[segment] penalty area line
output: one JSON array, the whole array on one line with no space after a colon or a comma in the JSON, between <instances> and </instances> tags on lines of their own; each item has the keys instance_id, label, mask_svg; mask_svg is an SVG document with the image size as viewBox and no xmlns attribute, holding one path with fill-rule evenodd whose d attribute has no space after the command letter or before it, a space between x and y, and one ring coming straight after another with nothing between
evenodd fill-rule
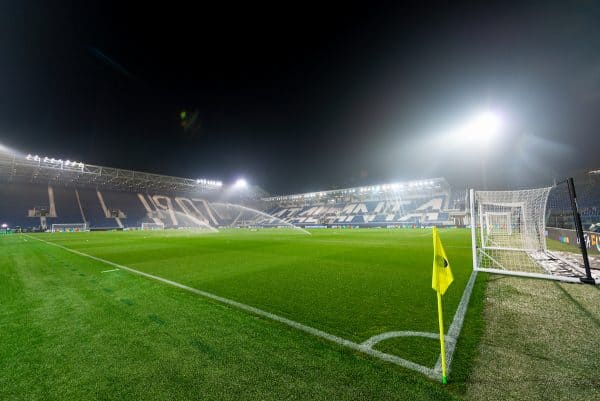
<instances>
[{"instance_id":1,"label":"penalty area line","mask_svg":"<svg viewBox=\"0 0 600 401\"><path fill-rule=\"evenodd\" d=\"M35 237L28 237L44 243L48 245L57 247L71 253L76 254L119 269L173 286L195 294L236 308L277 322L326 340L362 353L405 368L416 371L432 379L439 379L439 374L433 369L404 359L394 355L389 354L370 348L370 346L357 343L334 335L258 308L229 299L167 279L147 273L79 251L51 242Z\"/></svg>"}]
</instances>

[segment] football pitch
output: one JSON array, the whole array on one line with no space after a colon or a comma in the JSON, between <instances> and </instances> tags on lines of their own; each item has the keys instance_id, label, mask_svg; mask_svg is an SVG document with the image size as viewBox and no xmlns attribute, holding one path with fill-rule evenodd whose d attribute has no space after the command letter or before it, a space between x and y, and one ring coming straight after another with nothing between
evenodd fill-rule
<instances>
[{"instance_id":1,"label":"football pitch","mask_svg":"<svg viewBox=\"0 0 600 401\"><path fill-rule=\"evenodd\" d=\"M2 372L3 398L124 399L407 399L452 399L457 395L430 378L440 355L435 291L431 290L432 232L426 229L312 230L310 235L286 229L230 230L207 234L181 230L38 234L1 237L0 273L2 330L7 334L0 349L2 360L19 368ZM456 279L444 297L444 331L458 333L468 297L463 298L472 272L469 230L441 230L441 236ZM450 379L467 376L481 319L467 317L464 330L471 334L459 337ZM471 301L480 312L484 279L477 280ZM456 338L447 339L453 352Z\"/></svg>"}]
</instances>

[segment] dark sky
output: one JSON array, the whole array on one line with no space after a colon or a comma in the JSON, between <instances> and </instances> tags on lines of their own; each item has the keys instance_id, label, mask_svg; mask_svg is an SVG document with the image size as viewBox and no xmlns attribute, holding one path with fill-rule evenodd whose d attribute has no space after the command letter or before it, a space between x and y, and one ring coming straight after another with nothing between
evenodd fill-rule
<instances>
[{"instance_id":1,"label":"dark sky","mask_svg":"<svg viewBox=\"0 0 600 401\"><path fill-rule=\"evenodd\" d=\"M88 163L181 176L231 180L241 176L275 194L316 190L444 175L455 186L495 187L545 185L575 169L600 167L600 3L593 1L492 3L476 4L418 2L383 6L370 1L354 5L299 2L225 4L164 2L131 4L84 1L75 3L8 1L0 3L0 143L24 152L80 160ZM503 122L501 135L483 151L467 143L450 142L443 136L481 110L498 111ZM184 130L179 114L183 109L193 122Z\"/></svg>"}]
</instances>

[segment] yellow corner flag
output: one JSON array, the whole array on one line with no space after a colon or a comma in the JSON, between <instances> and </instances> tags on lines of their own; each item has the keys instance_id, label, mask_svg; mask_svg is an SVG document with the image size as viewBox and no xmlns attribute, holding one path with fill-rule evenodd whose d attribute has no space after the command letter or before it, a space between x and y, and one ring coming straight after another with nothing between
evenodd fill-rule
<instances>
[{"instance_id":1,"label":"yellow corner flag","mask_svg":"<svg viewBox=\"0 0 600 401\"><path fill-rule=\"evenodd\" d=\"M433 235L434 257L433 264L432 287L434 290L442 295L444 295L447 289L453 280L453 276L450 265L440 239L436 227L433 227Z\"/></svg>"},{"instance_id":2,"label":"yellow corner flag","mask_svg":"<svg viewBox=\"0 0 600 401\"><path fill-rule=\"evenodd\" d=\"M444 337L443 315L442 308L442 296L453 281L453 277L450 265L438 234L436 227L433 227L433 239L434 255L433 264L432 287L437 293L438 314L440 335L441 360L442 364L442 383L447 384L446 367L446 359Z\"/></svg>"}]
</instances>

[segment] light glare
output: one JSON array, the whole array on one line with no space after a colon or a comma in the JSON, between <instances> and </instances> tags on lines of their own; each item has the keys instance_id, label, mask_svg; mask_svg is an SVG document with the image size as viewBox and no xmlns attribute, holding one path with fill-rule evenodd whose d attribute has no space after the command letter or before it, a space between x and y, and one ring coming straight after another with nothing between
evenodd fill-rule
<instances>
[{"instance_id":1,"label":"light glare","mask_svg":"<svg viewBox=\"0 0 600 401\"><path fill-rule=\"evenodd\" d=\"M486 140L490 139L497 134L502 124L501 118L496 114L487 110L486 112L481 113L459 130L459 135L461 139L469 141L472 140Z\"/></svg>"},{"instance_id":2,"label":"light glare","mask_svg":"<svg viewBox=\"0 0 600 401\"><path fill-rule=\"evenodd\" d=\"M248 184L247 182L244 178L241 178L237 179L233 186L234 188L239 189L243 189L247 188Z\"/></svg>"}]
</instances>

